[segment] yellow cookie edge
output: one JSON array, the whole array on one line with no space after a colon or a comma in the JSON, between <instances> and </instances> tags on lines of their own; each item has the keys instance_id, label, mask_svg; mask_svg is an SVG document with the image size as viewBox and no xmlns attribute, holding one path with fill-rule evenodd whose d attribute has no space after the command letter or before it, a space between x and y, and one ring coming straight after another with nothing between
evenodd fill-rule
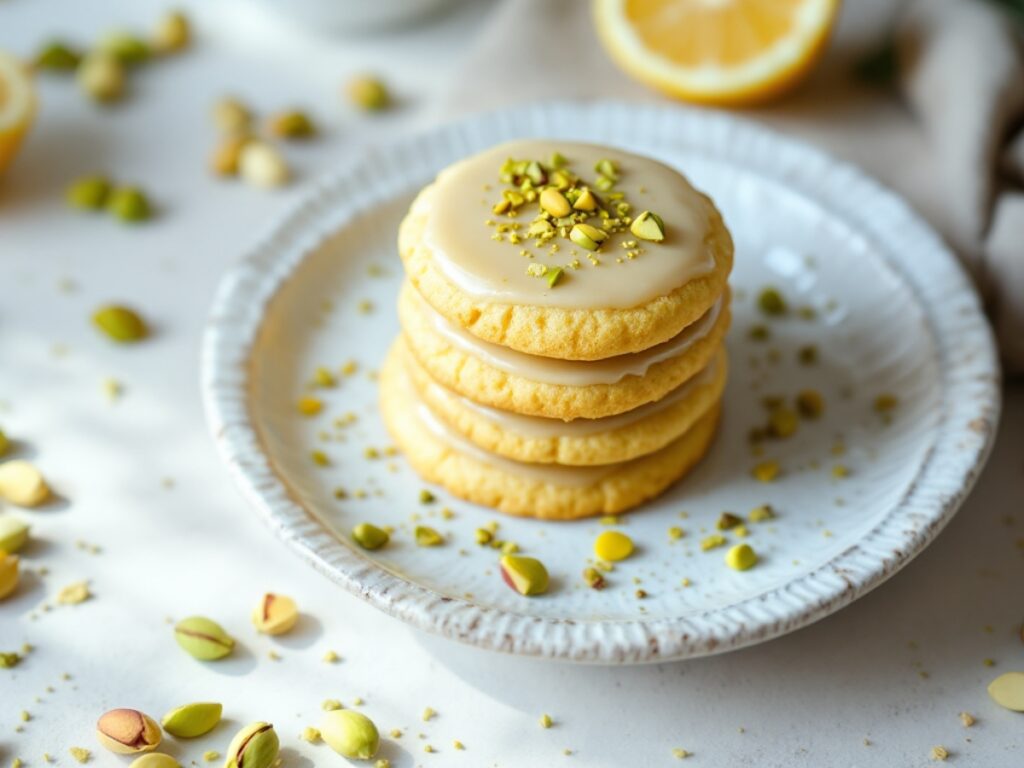
<instances>
[{"instance_id":1,"label":"yellow cookie edge","mask_svg":"<svg viewBox=\"0 0 1024 768\"><path fill-rule=\"evenodd\" d=\"M677 357L652 365L644 376L627 376L616 383L574 386L535 381L500 370L454 346L419 320L414 287L406 280L400 293L398 303L399 318L410 349L424 369L439 383L477 402L516 413L568 420L579 418L598 418L619 414L660 399L704 368L722 343L730 324L729 296L725 294L719 316L707 335Z\"/></svg>"},{"instance_id":2,"label":"yellow cookie edge","mask_svg":"<svg viewBox=\"0 0 1024 768\"><path fill-rule=\"evenodd\" d=\"M570 360L595 360L643 350L670 339L705 313L724 291L733 263L733 241L718 210L706 195L701 195L708 207L709 229L706 241L714 253L715 267L710 273L693 279L667 294L632 308L566 308L486 302L470 296L451 283L436 264L433 254L423 238L429 213L421 198L431 190L430 185L420 192L399 228L398 248L409 279L432 306L449 320L484 340L530 354Z\"/></svg>"},{"instance_id":3,"label":"yellow cookie edge","mask_svg":"<svg viewBox=\"0 0 1024 768\"><path fill-rule=\"evenodd\" d=\"M727 355L724 347L719 347L710 365L716 365L714 377L696 387L682 400L630 424L606 431L577 436L535 436L514 433L451 398L441 397L431 385L436 383L408 349L403 337L396 341L398 351L417 391L433 412L464 437L483 449L513 460L530 463L558 464L572 466L589 466L623 462L657 451L684 433L720 400L727 380Z\"/></svg>"},{"instance_id":4,"label":"yellow cookie edge","mask_svg":"<svg viewBox=\"0 0 1024 768\"><path fill-rule=\"evenodd\" d=\"M412 466L424 480L441 485L458 498L498 510L508 515L549 520L571 520L597 515L623 513L660 494L694 467L707 452L715 437L721 405L715 405L682 436L656 452L624 463L590 486L564 486L513 473L458 452L441 441L423 425L415 412L416 402L405 396L407 392L399 377L406 375L394 346L380 372L381 411L389 432Z\"/></svg>"}]
</instances>

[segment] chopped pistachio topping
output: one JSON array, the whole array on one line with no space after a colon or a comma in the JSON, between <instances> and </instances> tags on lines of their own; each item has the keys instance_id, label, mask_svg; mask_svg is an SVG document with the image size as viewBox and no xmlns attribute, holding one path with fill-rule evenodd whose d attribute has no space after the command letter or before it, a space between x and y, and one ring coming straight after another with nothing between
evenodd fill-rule
<instances>
[{"instance_id":1,"label":"chopped pistachio topping","mask_svg":"<svg viewBox=\"0 0 1024 768\"><path fill-rule=\"evenodd\" d=\"M702 551L708 551L723 546L727 543L726 537L720 534L713 534L703 539L700 544Z\"/></svg>"},{"instance_id":2,"label":"chopped pistachio topping","mask_svg":"<svg viewBox=\"0 0 1024 768\"><path fill-rule=\"evenodd\" d=\"M546 729L551 728L553 724L553 720L549 714L545 713L541 715L540 721L541 727Z\"/></svg>"},{"instance_id":3,"label":"chopped pistachio topping","mask_svg":"<svg viewBox=\"0 0 1024 768\"><path fill-rule=\"evenodd\" d=\"M630 227L631 233L642 240L657 242L664 240L665 234L665 230L664 223L660 216L650 211L643 211L634 219Z\"/></svg>"},{"instance_id":4,"label":"chopped pistachio topping","mask_svg":"<svg viewBox=\"0 0 1024 768\"><path fill-rule=\"evenodd\" d=\"M775 513L773 507L770 505L766 504L753 508L748 516L749 522L757 523L764 522L775 518Z\"/></svg>"},{"instance_id":5,"label":"chopped pistachio topping","mask_svg":"<svg viewBox=\"0 0 1024 768\"><path fill-rule=\"evenodd\" d=\"M775 287L765 287L758 296L758 305L761 311L768 315L775 316L784 315L788 310L788 306L782 294Z\"/></svg>"}]
</instances>

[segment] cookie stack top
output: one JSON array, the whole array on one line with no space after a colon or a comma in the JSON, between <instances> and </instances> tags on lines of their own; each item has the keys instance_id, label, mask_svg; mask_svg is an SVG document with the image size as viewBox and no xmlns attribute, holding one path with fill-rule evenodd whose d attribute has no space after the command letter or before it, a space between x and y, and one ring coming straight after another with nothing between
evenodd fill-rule
<instances>
[{"instance_id":1,"label":"cookie stack top","mask_svg":"<svg viewBox=\"0 0 1024 768\"><path fill-rule=\"evenodd\" d=\"M437 312L482 340L528 354L568 360L596 360L644 350L671 338L706 313L722 294L732 265L732 241L715 206L678 172L652 159L597 145L550 141L517 141L498 146L450 166L419 194L400 230L399 246L409 277Z\"/></svg>"},{"instance_id":2,"label":"cookie stack top","mask_svg":"<svg viewBox=\"0 0 1024 768\"><path fill-rule=\"evenodd\" d=\"M662 491L701 457L713 438L726 377L724 338L730 319L727 280L732 264L732 241L715 206L679 173L653 160L606 147L556 141L521 141L495 147L451 166L418 195L400 228L399 246L408 277L398 301L403 332L382 371L382 405L389 428L419 473L464 497L516 514L563 518L620 511Z\"/></svg>"}]
</instances>

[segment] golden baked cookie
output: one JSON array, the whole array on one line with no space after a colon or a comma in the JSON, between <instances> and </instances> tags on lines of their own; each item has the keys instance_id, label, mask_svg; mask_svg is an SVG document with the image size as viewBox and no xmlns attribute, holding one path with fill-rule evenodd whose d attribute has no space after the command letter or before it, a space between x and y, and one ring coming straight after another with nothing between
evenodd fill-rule
<instances>
[{"instance_id":1,"label":"golden baked cookie","mask_svg":"<svg viewBox=\"0 0 1024 768\"><path fill-rule=\"evenodd\" d=\"M438 312L481 339L526 353L570 360L594 360L640 351L670 339L705 313L724 291L733 261L733 240L712 200L694 189L681 174L655 161L615 149L568 142L522 141L498 146L451 166L419 194L401 225L397 244L409 279ZM541 205L560 171L548 158L556 153L569 164L562 171L573 174L576 186L564 190L570 198L584 188L598 206L555 219ZM593 251L572 237L573 218L591 217L583 224L608 236ZM535 199L499 213L491 210L525 187ZM643 240L625 222L639 219L646 210L654 214L644 235L661 240ZM545 215L547 223L567 222L546 231L532 229ZM615 180L596 171L603 161L611 163ZM539 160L523 176L515 173L527 158ZM503 184L498 171L504 168L511 181ZM604 192L589 185L613 184ZM564 206L569 200L564 196L554 204ZM557 279L547 285L557 269Z\"/></svg>"},{"instance_id":2,"label":"golden baked cookie","mask_svg":"<svg viewBox=\"0 0 1024 768\"><path fill-rule=\"evenodd\" d=\"M644 352L601 361L562 361L528 355L484 342L451 324L423 301L407 281L399 296L399 316L410 350L425 370L440 384L481 404L524 415L569 420L581 418L595 419L622 413L658 400L704 369L721 345L730 322L728 291L705 315L673 339ZM679 354L667 354L680 348Z\"/></svg>"},{"instance_id":3,"label":"golden baked cookie","mask_svg":"<svg viewBox=\"0 0 1024 768\"><path fill-rule=\"evenodd\" d=\"M461 435L483 449L519 462L588 466L623 462L658 450L687 431L701 417L718 404L725 386L727 375L727 357L724 347L720 347L706 368L660 400L626 413L601 419L583 419L567 422L561 420L514 414L478 404L444 387L432 379L406 347L404 338L400 337L395 344L419 395L435 414Z\"/></svg>"},{"instance_id":4,"label":"golden baked cookie","mask_svg":"<svg viewBox=\"0 0 1024 768\"><path fill-rule=\"evenodd\" d=\"M717 404L703 416L684 435L655 452L624 463L593 467L565 467L515 462L483 451L450 429L419 400L397 348L393 348L382 369L380 379L381 407L387 428L418 474L428 481L438 483L458 497L514 515L565 521L593 515L621 513L659 494L687 472L704 456L714 438L719 412Z\"/></svg>"}]
</instances>

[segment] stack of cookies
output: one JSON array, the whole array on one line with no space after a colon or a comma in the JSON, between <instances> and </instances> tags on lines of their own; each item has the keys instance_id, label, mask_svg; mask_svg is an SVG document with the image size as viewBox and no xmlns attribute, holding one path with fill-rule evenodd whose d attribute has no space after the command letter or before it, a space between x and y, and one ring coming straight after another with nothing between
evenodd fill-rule
<instances>
[{"instance_id":1,"label":"stack of cookies","mask_svg":"<svg viewBox=\"0 0 1024 768\"><path fill-rule=\"evenodd\" d=\"M504 144L452 165L418 195L400 228L399 247L407 277L397 303L402 329L381 371L381 407L390 432L419 474L462 498L517 515L561 520L624 511L662 492L698 462L714 439L727 372L724 338L730 321L728 280L733 258L732 240L715 206L674 170L651 159L598 145L532 140Z\"/></svg>"}]
</instances>

